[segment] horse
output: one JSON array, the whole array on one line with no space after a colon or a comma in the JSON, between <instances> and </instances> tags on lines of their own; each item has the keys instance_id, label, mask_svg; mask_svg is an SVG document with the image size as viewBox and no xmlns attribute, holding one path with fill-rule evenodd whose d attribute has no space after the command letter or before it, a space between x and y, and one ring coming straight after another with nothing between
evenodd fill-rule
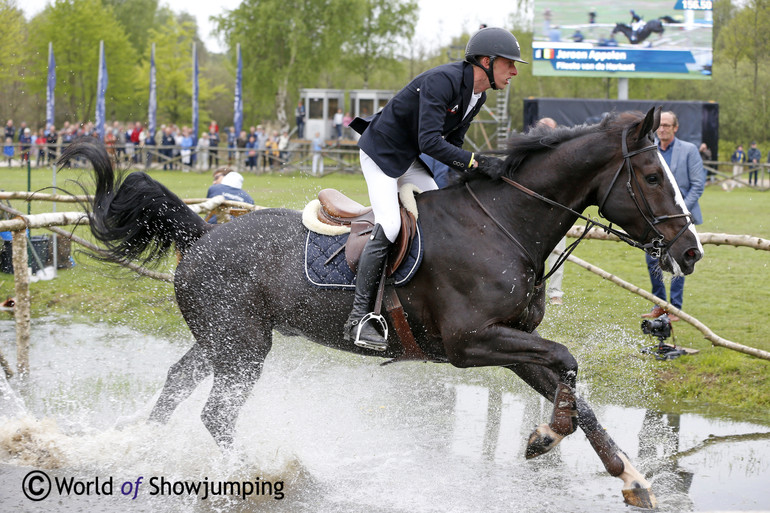
<instances>
[{"instance_id":1,"label":"horse","mask_svg":"<svg viewBox=\"0 0 770 513\"><path fill-rule=\"evenodd\" d=\"M499 177L476 172L448 188L416 195L419 223L424 234L423 262L410 282L396 289L415 339L427 360L462 367L501 366L511 371L554 404L551 422L539 425L529 438L525 456L529 458L548 452L580 426L609 473L623 480L622 492L626 503L649 508L657 504L649 482L639 473L601 425L589 405L575 391L579 364L564 345L541 337L536 330L545 313L544 262L550 252L587 207L597 205L602 216L625 231L607 227L630 244L655 254L665 270L689 275L704 252L671 173L652 139L661 119L659 107L648 112L612 112L597 124L552 129L545 127L512 136ZM153 264L175 247L180 256L174 277L176 300L196 342L171 369L148 420L164 424L204 378L213 374L213 385L200 417L222 450L231 449L238 413L257 381L273 342L273 330L352 353L398 359L406 352L391 329L388 349L383 354L342 341L342 327L354 297L351 290L329 290L311 285L304 275L304 243L307 233L298 211L276 208L255 211L222 225L208 225L167 188L142 172L116 172L102 144L93 139L75 142L66 149L61 159L84 158L92 162L95 191L88 205L91 230L113 260Z\"/></svg>"},{"instance_id":2,"label":"horse","mask_svg":"<svg viewBox=\"0 0 770 513\"><path fill-rule=\"evenodd\" d=\"M664 27L661 18L645 22L641 28L635 29L628 25L623 23L617 23L611 34L611 39L617 32L622 32L628 39L631 44L639 44L646 40L651 34L655 33L661 35L664 33Z\"/></svg>"}]
</instances>

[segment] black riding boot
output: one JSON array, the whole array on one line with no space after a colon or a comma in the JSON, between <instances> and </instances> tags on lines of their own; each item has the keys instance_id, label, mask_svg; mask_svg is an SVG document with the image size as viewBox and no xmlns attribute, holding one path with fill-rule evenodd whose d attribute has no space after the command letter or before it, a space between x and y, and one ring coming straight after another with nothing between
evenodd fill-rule
<instances>
[{"instance_id":1,"label":"black riding boot","mask_svg":"<svg viewBox=\"0 0 770 513\"><path fill-rule=\"evenodd\" d=\"M355 296L352 310L344 326L344 340L354 341L357 346L384 352L387 347L387 340L376 328L373 321L369 320L361 326L360 335L356 338L360 321L373 310L378 290L379 283L391 243L386 236L381 226L376 224L364 248L359 261L357 270Z\"/></svg>"}]
</instances>

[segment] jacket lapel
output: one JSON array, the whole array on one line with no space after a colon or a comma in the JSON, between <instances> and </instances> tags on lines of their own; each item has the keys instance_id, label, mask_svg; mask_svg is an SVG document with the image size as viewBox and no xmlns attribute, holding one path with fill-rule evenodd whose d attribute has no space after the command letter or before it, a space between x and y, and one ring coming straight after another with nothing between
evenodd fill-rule
<instances>
[{"instance_id":1,"label":"jacket lapel","mask_svg":"<svg viewBox=\"0 0 770 513\"><path fill-rule=\"evenodd\" d=\"M461 120L464 115L468 107L473 90L473 65L469 64L463 64L464 66L463 78L461 83L460 94L461 92L460 112Z\"/></svg>"},{"instance_id":2,"label":"jacket lapel","mask_svg":"<svg viewBox=\"0 0 770 513\"><path fill-rule=\"evenodd\" d=\"M672 168L672 172L680 188L684 181L685 176L678 176L683 173L676 171L684 168L684 166L678 166L679 162L682 157L682 144L680 144L678 139L675 138L675 143L672 152L671 158Z\"/></svg>"}]
</instances>

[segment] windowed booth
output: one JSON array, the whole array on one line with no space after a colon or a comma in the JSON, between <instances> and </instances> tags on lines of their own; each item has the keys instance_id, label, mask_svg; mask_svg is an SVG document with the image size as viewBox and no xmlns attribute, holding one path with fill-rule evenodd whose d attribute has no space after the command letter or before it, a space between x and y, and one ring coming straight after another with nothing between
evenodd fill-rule
<instances>
[{"instance_id":1,"label":"windowed booth","mask_svg":"<svg viewBox=\"0 0 770 513\"><path fill-rule=\"evenodd\" d=\"M344 109L344 91L337 89L300 89L300 95L305 105L306 111L306 121L304 133L306 139L313 139L316 133L320 133L321 137L325 140L334 138L333 117L339 107Z\"/></svg>"},{"instance_id":2,"label":"windowed booth","mask_svg":"<svg viewBox=\"0 0 770 513\"><path fill-rule=\"evenodd\" d=\"M394 95L394 91L388 90L380 90L363 89L359 90L353 90L349 91L350 101L350 111L353 117L359 116L364 118L373 114L381 110Z\"/></svg>"},{"instance_id":3,"label":"windowed booth","mask_svg":"<svg viewBox=\"0 0 770 513\"><path fill-rule=\"evenodd\" d=\"M349 111L353 118L358 117L365 118L381 110L394 95L394 91L388 90L380 90L362 89L360 90L353 90L349 91L350 105ZM347 137L357 140L359 135L351 129L346 129Z\"/></svg>"}]
</instances>

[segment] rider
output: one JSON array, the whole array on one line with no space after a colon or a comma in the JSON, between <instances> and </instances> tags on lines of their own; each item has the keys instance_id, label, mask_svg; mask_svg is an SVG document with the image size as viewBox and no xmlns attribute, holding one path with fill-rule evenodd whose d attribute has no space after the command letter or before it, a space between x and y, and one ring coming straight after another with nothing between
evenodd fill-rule
<instances>
[{"instance_id":1,"label":"rider","mask_svg":"<svg viewBox=\"0 0 770 513\"><path fill-rule=\"evenodd\" d=\"M485 101L487 89L502 90L517 73L515 62L522 62L520 47L516 38L505 28L488 27L480 30L471 37L466 48L465 61L445 64L422 73L394 96L380 112L367 119L356 118L349 126L362 135L358 143L362 168L375 218L375 225L359 260L353 308L344 326L344 339L353 341L358 346L381 351L387 349L387 340L369 320L361 322L373 309L380 279L390 245L396 238L400 229L398 189L407 182L413 184L422 191L437 190L435 179L417 157L423 153L460 171L476 170L499 176L502 160L478 156L461 148L471 122Z\"/></svg>"}]
</instances>

